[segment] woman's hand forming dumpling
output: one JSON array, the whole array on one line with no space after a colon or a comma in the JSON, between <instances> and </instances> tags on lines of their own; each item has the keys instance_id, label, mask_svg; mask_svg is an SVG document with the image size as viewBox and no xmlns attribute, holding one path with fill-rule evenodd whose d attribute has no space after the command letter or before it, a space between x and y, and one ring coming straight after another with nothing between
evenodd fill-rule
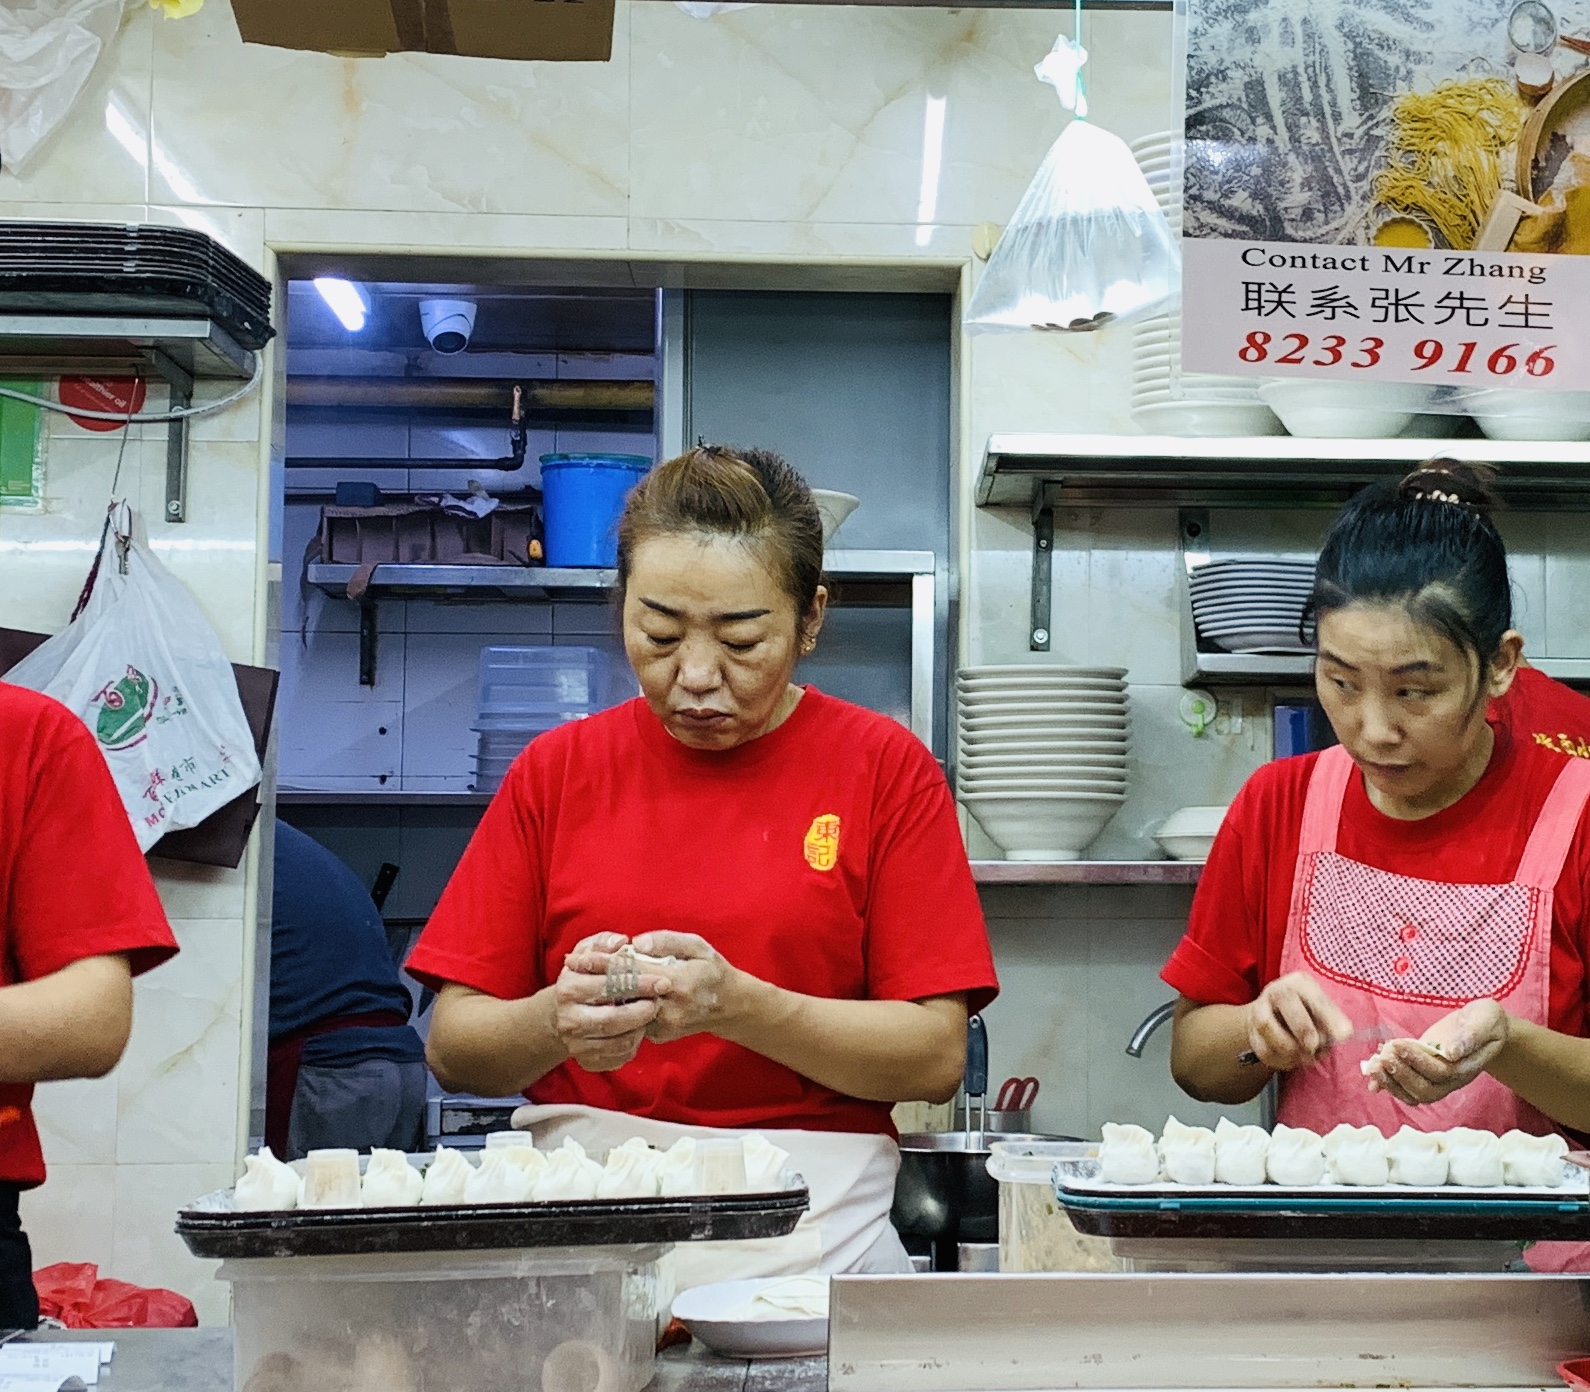
<instances>
[{"instance_id":1,"label":"woman's hand forming dumpling","mask_svg":"<svg viewBox=\"0 0 1590 1392\"><path fill-rule=\"evenodd\" d=\"M677 964L670 967L658 993L656 1020L645 1030L647 1037L662 1044L715 1029L743 975L699 935L665 931L637 935L633 942L636 951L650 956L677 958Z\"/></svg>"},{"instance_id":2,"label":"woman's hand forming dumpling","mask_svg":"<svg viewBox=\"0 0 1590 1392\"><path fill-rule=\"evenodd\" d=\"M1388 1041L1365 1067L1370 1092L1384 1092L1405 1105L1420 1105L1439 1101L1472 1082L1488 1068L1509 1041L1510 1017L1495 1000L1476 1000L1441 1018L1418 1040L1402 1039Z\"/></svg>"},{"instance_id":3,"label":"woman's hand forming dumpling","mask_svg":"<svg viewBox=\"0 0 1590 1392\"><path fill-rule=\"evenodd\" d=\"M638 999L618 1005L605 1000L607 963L611 955L627 941L619 933L602 933L582 941L569 953L555 987L556 1007L553 1026L571 1059L589 1072L615 1071L632 1060L658 1014L660 990L669 984L661 978L648 975L640 977Z\"/></svg>"}]
</instances>

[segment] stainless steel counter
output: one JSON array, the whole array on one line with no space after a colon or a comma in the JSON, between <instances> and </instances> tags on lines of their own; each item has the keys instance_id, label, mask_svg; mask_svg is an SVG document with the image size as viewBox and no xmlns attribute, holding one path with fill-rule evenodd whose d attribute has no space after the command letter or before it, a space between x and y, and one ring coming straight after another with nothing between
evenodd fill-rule
<instances>
[{"instance_id":1,"label":"stainless steel counter","mask_svg":"<svg viewBox=\"0 0 1590 1392\"><path fill-rule=\"evenodd\" d=\"M29 1337L33 1342L113 1340L117 1346L114 1360L102 1372L97 1392L234 1392L232 1330L224 1328L176 1330L125 1330L39 1333ZM656 1375L648 1392L827 1392L827 1361L821 1358L750 1362L717 1358L693 1348L675 1348L659 1356Z\"/></svg>"}]
</instances>

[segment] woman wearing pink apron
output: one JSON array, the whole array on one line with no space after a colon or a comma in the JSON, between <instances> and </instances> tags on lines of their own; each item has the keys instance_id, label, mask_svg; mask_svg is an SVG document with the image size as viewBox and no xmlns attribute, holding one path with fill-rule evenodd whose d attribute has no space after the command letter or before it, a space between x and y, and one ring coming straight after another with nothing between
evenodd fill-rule
<instances>
[{"instance_id":1,"label":"woman wearing pink apron","mask_svg":"<svg viewBox=\"0 0 1590 1392\"><path fill-rule=\"evenodd\" d=\"M1317 693L1340 744L1320 754L1273 762L1251 778L1229 812L1200 884L1186 935L1162 974L1181 994L1171 1064L1180 1086L1203 1101L1245 1103L1280 1074L1279 1120L1323 1133L1342 1123L1432 1131L1464 1126L1496 1132L1590 1131L1590 832L1590 762L1511 735L1507 721L1487 722L1487 704L1506 698L1523 645L1512 625L1505 548L1489 516L1488 470L1437 460L1399 483L1369 489L1341 512L1321 552L1312 604L1318 627ZM1543 1243L1529 1252L1536 1269L1590 1269L1590 1250Z\"/></svg>"}]
</instances>

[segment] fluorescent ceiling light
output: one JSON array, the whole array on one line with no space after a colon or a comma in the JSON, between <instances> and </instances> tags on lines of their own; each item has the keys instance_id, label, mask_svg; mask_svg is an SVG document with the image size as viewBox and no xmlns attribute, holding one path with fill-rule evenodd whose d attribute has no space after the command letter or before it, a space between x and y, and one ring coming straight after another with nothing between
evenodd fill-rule
<instances>
[{"instance_id":1,"label":"fluorescent ceiling light","mask_svg":"<svg viewBox=\"0 0 1590 1392\"><path fill-rule=\"evenodd\" d=\"M368 304L361 290L349 281L336 277L316 277L313 281L314 286L328 306L347 330L358 333L364 327L368 310Z\"/></svg>"},{"instance_id":2,"label":"fluorescent ceiling light","mask_svg":"<svg viewBox=\"0 0 1590 1392\"><path fill-rule=\"evenodd\" d=\"M926 247L931 240L938 199L941 174L947 98L943 96L928 96L925 103L923 140L916 240L918 246Z\"/></svg>"}]
</instances>

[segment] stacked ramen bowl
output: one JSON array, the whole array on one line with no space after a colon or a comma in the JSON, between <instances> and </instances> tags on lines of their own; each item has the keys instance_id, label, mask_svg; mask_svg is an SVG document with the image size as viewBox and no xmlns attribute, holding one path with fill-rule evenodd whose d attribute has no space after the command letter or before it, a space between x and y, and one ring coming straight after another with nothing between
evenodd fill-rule
<instances>
[{"instance_id":1,"label":"stacked ramen bowl","mask_svg":"<svg viewBox=\"0 0 1590 1392\"><path fill-rule=\"evenodd\" d=\"M1312 650L1302 629L1304 613L1314 583L1315 562L1272 558L1214 560L1192 570L1189 577L1191 603L1197 634L1212 646L1233 653L1301 654Z\"/></svg>"},{"instance_id":2,"label":"stacked ramen bowl","mask_svg":"<svg viewBox=\"0 0 1590 1392\"><path fill-rule=\"evenodd\" d=\"M1130 734L1126 672L1119 668L1037 665L963 667L956 676L959 737L957 772L958 799L1011 861L1064 861L1078 859L1125 802Z\"/></svg>"}]
</instances>

